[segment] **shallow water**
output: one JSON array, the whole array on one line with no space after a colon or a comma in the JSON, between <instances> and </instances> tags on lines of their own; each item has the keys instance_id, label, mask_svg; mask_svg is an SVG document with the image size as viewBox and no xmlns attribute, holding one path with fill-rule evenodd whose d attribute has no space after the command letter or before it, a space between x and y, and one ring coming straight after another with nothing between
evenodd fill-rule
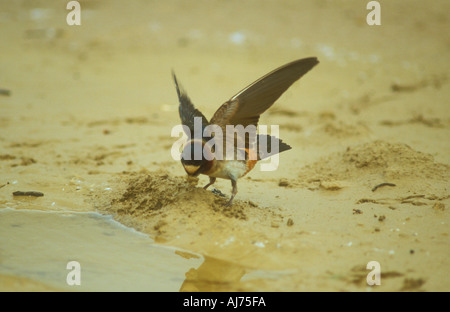
<instances>
[{"instance_id":1,"label":"shallow water","mask_svg":"<svg viewBox=\"0 0 450 312\"><path fill-rule=\"evenodd\" d=\"M91 212L87 213L48 212L0 208L0 274L24 277L44 284L57 289L73 291L179 291L186 278L186 272L199 267L203 260L201 256L183 253L176 249L155 245L149 237L117 223L110 217ZM80 285L68 285L66 278L74 270L66 268L69 261L77 261L80 265Z\"/></svg>"}]
</instances>

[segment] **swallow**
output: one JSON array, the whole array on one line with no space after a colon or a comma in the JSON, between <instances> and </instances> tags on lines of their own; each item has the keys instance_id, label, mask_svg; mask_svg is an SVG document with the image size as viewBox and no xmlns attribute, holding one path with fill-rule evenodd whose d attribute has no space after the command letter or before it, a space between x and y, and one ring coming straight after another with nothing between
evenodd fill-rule
<instances>
[{"instance_id":1,"label":"swallow","mask_svg":"<svg viewBox=\"0 0 450 312\"><path fill-rule=\"evenodd\" d=\"M278 98L295 82L319 63L316 57L311 57L293 61L278 68L263 76L240 91L219 107L209 121L193 104L187 94L179 83L173 71L172 73L179 101L179 113L182 123L185 127L188 138L181 154L181 162L188 176L196 177L201 174L209 176L210 182L204 186L204 190L214 184L217 178L227 179L231 180L232 188L231 197L225 206L230 206L237 193L237 180L252 170L258 161L290 149L292 147L277 138L267 135L238 134L227 132L227 125L236 126L240 125L244 127L251 126L257 127L260 115L273 105ZM195 132L194 119L201 120L201 128L203 132L208 125L214 125L222 129L224 134L219 138L223 141L211 146L211 141L218 140L217 136L211 135L212 140L208 141L205 136L191 135ZM223 146L221 153L227 149L226 142L230 143L235 148L234 157L240 152L241 158L233 158L217 157L218 147ZM266 142L267 149L262 151L258 147L260 142ZM194 155L196 150L203 151L200 156ZM277 144L278 148L273 150L271 144Z\"/></svg>"}]
</instances>

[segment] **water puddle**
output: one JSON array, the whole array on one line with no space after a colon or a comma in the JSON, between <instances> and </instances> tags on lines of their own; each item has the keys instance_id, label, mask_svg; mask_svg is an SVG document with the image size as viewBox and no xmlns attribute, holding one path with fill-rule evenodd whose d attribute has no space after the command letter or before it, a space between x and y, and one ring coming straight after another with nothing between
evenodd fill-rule
<instances>
[{"instance_id":1,"label":"water puddle","mask_svg":"<svg viewBox=\"0 0 450 312\"><path fill-rule=\"evenodd\" d=\"M55 289L71 291L180 291L189 273L198 268L204 261L204 257L172 248L156 245L148 236L121 225L110 217L91 212L82 213L60 212L46 212L5 208L0 210L0 275L23 278L41 283ZM80 263L80 285L68 286L67 279L68 274L73 277L74 267L67 269L67 264L72 261Z\"/></svg>"}]
</instances>

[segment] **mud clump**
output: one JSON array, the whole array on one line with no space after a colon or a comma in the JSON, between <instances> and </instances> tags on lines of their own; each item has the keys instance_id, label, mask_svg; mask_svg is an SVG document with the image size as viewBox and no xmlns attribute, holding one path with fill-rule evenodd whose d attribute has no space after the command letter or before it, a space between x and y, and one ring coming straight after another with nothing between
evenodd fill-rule
<instances>
[{"instance_id":1,"label":"mud clump","mask_svg":"<svg viewBox=\"0 0 450 312\"><path fill-rule=\"evenodd\" d=\"M395 144L382 141L376 141L369 143L363 144L352 148L348 147L342 158L345 163L352 164L357 168L380 168L403 167L405 173L414 166L425 164L435 163L431 155L414 150L406 144ZM417 170L413 171L417 174Z\"/></svg>"},{"instance_id":2,"label":"mud clump","mask_svg":"<svg viewBox=\"0 0 450 312\"><path fill-rule=\"evenodd\" d=\"M345 186L364 186L372 188L381 183L395 183L396 187L413 192L424 192L432 186L432 192L438 196L446 193L446 181L450 180L449 165L436 163L432 155L417 151L405 144L387 142L378 140L350 147L343 152L334 153L323 159L303 168L296 183L297 187L305 187L311 190L322 189L336 191L345 187L331 188L322 187L336 183Z\"/></svg>"},{"instance_id":3,"label":"mud clump","mask_svg":"<svg viewBox=\"0 0 450 312\"><path fill-rule=\"evenodd\" d=\"M225 206L227 199L213 191L207 191L195 186L191 181L181 177L175 177L163 172L145 172L141 173L130 173L127 178L120 178L126 181L125 190L121 195L112 200L111 207L119 214L123 214L132 215L136 217L143 216L149 216L166 212L171 209L180 209L189 216L198 209L203 208L209 212L216 212L228 217L232 217L240 219L246 219L244 209L247 204L237 201L230 207Z\"/></svg>"},{"instance_id":4,"label":"mud clump","mask_svg":"<svg viewBox=\"0 0 450 312\"><path fill-rule=\"evenodd\" d=\"M359 169L367 169L369 174L378 174L385 179L413 178L422 179L448 179L449 166L435 162L433 156L413 149L406 144L390 143L382 141L375 141L373 142L364 144L351 148L349 147L343 155L342 160L348 169L353 169L353 174L358 174Z\"/></svg>"},{"instance_id":5,"label":"mud clump","mask_svg":"<svg viewBox=\"0 0 450 312\"><path fill-rule=\"evenodd\" d=\"M147 171L131 173L121 173L119 177L111 181L116 191L108 200L96 205L100 211L113 215L115 219L123 224L152 235L162 242L172 239L189 232L195 233L200 236L204 233L210 233L212 229L220 231L216 224L220 224L225 227L236 222L244 222L248 221L247 212L261 209L253 204L245 201L235 200L232 206L226 206L229 196L224 196L222 192L216 190L210 191L197 186L189 181L184 177L172 176L164 171L151 172ZM205 224L205 220L211 220Z\"/></svg>"},{"instance_id":6,"label":"mud clump","mask_svg":"<svg viewBox=\"0 0 450 312\"><path fill-rule=\"evenodd\" d=\"M193 192L195 188L189 184L183 179L179 177L171 177L167 174L164 173L154 174L149 173L136 175L131 174L125 192L118 198L113 200L113 205L118 204L124 207L118 210L122 213L133 214L147 214L158 210L176 201L176 200L190 192Z\"/></svg>"}]
</instances>

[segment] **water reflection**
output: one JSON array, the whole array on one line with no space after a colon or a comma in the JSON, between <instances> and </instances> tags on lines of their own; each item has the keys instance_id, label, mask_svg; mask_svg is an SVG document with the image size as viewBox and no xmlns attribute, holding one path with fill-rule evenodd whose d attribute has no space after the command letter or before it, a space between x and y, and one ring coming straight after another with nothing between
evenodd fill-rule
<instances>
[{"instance_id":1,"label":"water reflection","mask_svg":"<svg viewBox=\"0 0 450 312\"><path fill-rule=\"evenodd\" d=\"M146 235L124 226L114 220L110 217L91 212L76 213L72 212L50 212L5 208L0 210L0 273L1 291L18 291L23 290L42 291L49 290L72 291L179 291L186 292L209 291L236 291L245 290L244 283L256 279L278 279L287 272L272 272L252 270L235 263L209 256L202 256L188 251L157 245ZM66 281L68 274L72 271L66 267L70 261L77 261L80 265L81 285L70 286Z\"/></svg>"},{"instance_id":2,"label":"water reflection","mask_svg":"<svg viewBox=\"0 0 450 312\"><path fill-rule=\"evenodd\" d=\"M207 256L204 256L204 262L197 269L191 268L186 274L186 278L180 289L181 292L201 291L199 292L208 291L238 291L241 278L246 274L246 270L240 265L223 260Z\"/></svg>"},{"instance_id":3,"label":"water reflection","mask_svg":"<svg viewBox=\"0 0 450 312\"><path fill-rule=\"evenodd\" d=\"M185 272L198 267L203 261L202 257L181 257L176 249L155 245L149 237L121 225L110 218L96 213L61 213L7 209L0 209L0 276L16 276L61 290L88 291L178 291L185 280ZM66 281L67 275L70 271L65 268L69 261L79 261L81 268L81 286L69 286Z\"/></svg>"}]
</instances>

